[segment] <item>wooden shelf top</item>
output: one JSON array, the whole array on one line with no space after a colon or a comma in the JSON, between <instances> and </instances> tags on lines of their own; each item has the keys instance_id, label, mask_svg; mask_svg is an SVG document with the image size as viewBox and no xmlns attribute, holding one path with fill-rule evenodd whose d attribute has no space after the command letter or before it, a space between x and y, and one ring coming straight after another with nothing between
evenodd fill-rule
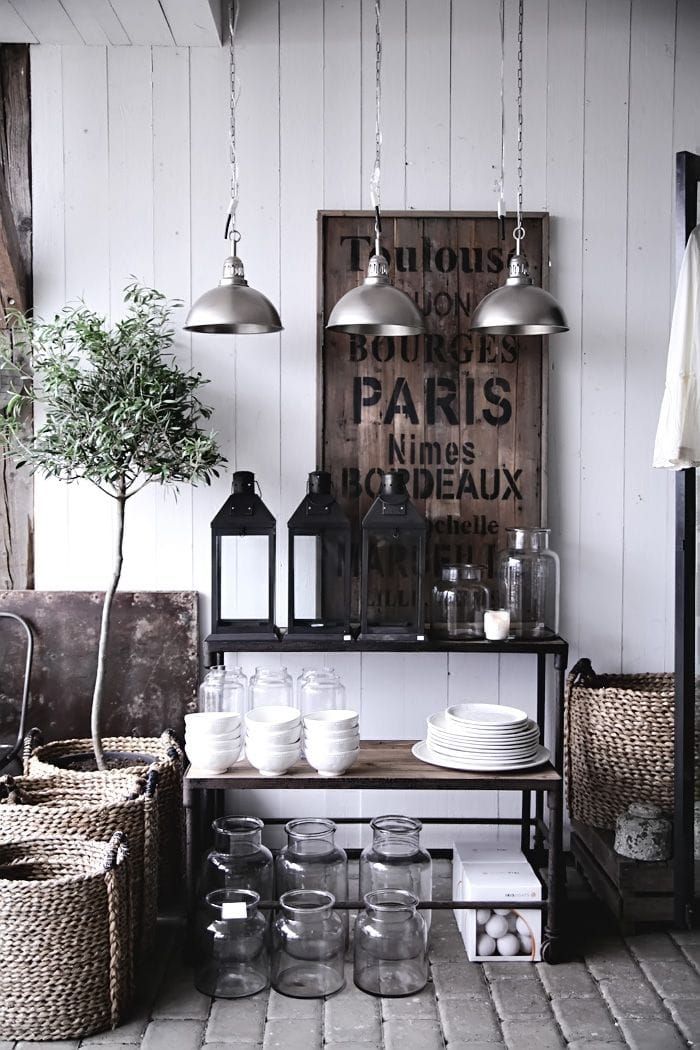
<instances>
[{"instance_id":1,"label":"wooden shelf top","mask_svg":"<svg viewBox=\"0 0 700 1050\"><path fill-rule=\"evenodd\" d=\"M263 789L295 788L300 789L352 789L447 790L451 789L512 790L547 790L561 783L561 777L549 762L534 770L508 773L484 772L472 773L432 766L417 760L410 751L415 741L381 740L362 741L358 762L345 774L338 777L321 777L302 759L289 772L279 777L264 777L246 761L224 774L216 775L198 772L195 767L189 767L185 775L185 788L230 789L248 788Z\"/></svg>"},{"instance_id":2,"label":"wooden shelf top","mask_svg":"<svg viewBox=\"0 0 700 1050\"><path fill-rule=\"evenodd\" d=\"M256 641L225 635L210 635L204 640L208 652L274 652L280 654L285 652L402 653L409 655L416 653L500 653L558 655L568 658L568 642L553 632L544 637L536 639L510 639L503 641L488 641L484 639L460 642L439 641L428 638L418 642L396 641L343 641L312 637L304 639L285 640L284 634L281 641Z\"/></svg>"}]
</instances>

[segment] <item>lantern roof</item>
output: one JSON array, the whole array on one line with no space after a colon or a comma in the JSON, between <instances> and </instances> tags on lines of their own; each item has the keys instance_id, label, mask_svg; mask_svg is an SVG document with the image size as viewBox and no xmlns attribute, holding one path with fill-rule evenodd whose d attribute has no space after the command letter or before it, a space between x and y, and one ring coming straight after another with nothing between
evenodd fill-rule
<instances>
[{"instance_id":1,"label":"lantern roof","mask_svg":"<svg viewBox=\"0 0 700 1050\"><path fill-rule=\"evenodd\" d=\"M362 524L363 529L381 530L379 529L425 532L427 527L425 519L418 511L408 495L405 478L401 472L388 472L382 476L381 489L364 518Z\"/></svg>"},{"instance_id":2,"label":"lantern roof","mask_svg":"<svg viewBox=\"0 0 700 1050\"><path fill-rule=\"evenodd\" d=\"M324 471L314 471L309 474L308 491L287 523L289 529L295 531L330 529L349 530L350 524L348 517L338 503L331 490L331 475Z\"/></svg>"}]
</instances>

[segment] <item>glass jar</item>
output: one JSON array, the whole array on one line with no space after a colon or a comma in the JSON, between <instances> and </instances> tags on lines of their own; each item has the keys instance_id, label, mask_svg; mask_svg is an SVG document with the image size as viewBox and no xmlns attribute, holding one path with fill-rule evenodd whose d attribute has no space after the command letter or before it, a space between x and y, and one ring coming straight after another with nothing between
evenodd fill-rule
<instances>
[{"instance_id":1,"label":"glass jar","mask_svg":"<svg viewBox=\"0 0 700 1050\"><path fill-rule=\"evenodd\" d=\"M199 710L203 712L218 712L222 710L223 685L225 670L224 666L216 666L209 669L199 688Z\"/></svg>"},{"instance_id":2,"label":"glass jar","mask_svg":"<svg viewBox=\"0 0 700 1050\"><path fill-rule=\"evenodd\" d=\"M344 966L345 936L342 922L332 909L335 902L333 894L319 890L300 890L284 893L280 898L280 914L273 926L272 987L283 995L299 998L321 998L332 994L344 988Z\"/></svg>"},{"instance_id":3,"label":"glass jar","mask_svg":"<svg viewBox=\"0 0 700 1050\"><path fill-rule=\"evenodd\" d=\"M245 890L218 890L208 893L201 902L197 912L195 938L194 981L196 988L205 995L220 998L236 998L254 995L269 986L270 964L266 943L267 921L258 910L259 897L257 893Z\"/></svg>"},{"instance_id":4,"label":"glass jar","mask_svg":"<svg viewBox=\"0 0 700 1050\"><path fill-rule=\"evenodd\" d=\"M246 676L240 666L225 668L222 685L221 711L236 713L243 718L248 708L248 685Z\"/></svg>"},{"instance_id":5,"label":"glass jar","mask_svg":"<svg viewBox=\"0 0 700 1050\"><path fill-rule=\"evenodd\" d=\"M387 997L409 996L419 993L428 981L427 928L424 918L417 910L418 899L413 894L399 890L377 890L364 895L365 910L359 913L355 924L354 945L354 982L361 990L373 995Z\"/></svg>"},{"instance_id":6,"label":"glass jar","mask_svg":"<svg viewBox=\"0 0 700 1050\"><path fill-rule=\"evenodd\" d=\"M298 703L302 716L321 710L339 710L346 707L346 690L340 678L335 672L333 668L323 668L319 670L309 670L299 683L298 690Z\"/></svg>"},{"instance_id":7,"label":"glass jar","mask_svg":"<svg viewBox=\"0 0 700 1050\"><path fill-rule=\"evenodd\" d=\"M436 637L454 640L465 640L484 637L484 613L489 607L489 590L482 582L483 566L468 564L443 566L441 570L441 580L435 583L432 590L431 634Z\"/></svg>"},{"instance_id":8,"label":"glass jar","mask_svg":"<svg viewBox=\"0 0 700 1050\"><path fill-rule=\"evenodd\" d=\"M293 706L293 679L288 673L286 667L274 668L256 667L255 673L250 681L250 708L272 705Z\"/></svg>"},{"instance_id":9,"label":"glass jar","mask_svg":"<svg viewBox=\"0 0 700 1050\"><path fill-rule=\"evenodd\" d=\"M204 893L220 889L233 890L253 890L264 902L273 899L274 871L272 853L262 843L263 820L252 817L223 817L214 821L212 825L215 837L214 848L207 856L203 884Z\"/></svg>"},{"instance_id":10,"label":"glass jar","mask_svg":"<svg viewBox=\"0 0 700 1050\"><path fill-rule=\"evenodd\" d=\"M421 822L416 819L398 815L387 815L372 819L371 824L373 835L372 844L363 850L360 859L359 893L362 899L370 892L387 889L404 891L412 894L420 900L427 901L432 900L432 861L428 852L420 847ZM426 925L430 927L430 914L425 916Z\"/></svg>"},{"instance_id":11,"label":"glass jar","mask_svg":"<svg viewBox=\"0 0 700 1050\"><path fill-rule=\"evenodd\" d=\"M556 632L558 628L559 608L559 560L557 554L549 548L550 529L538 528L507 528L507 550L499 554L498 571L500 605L509 611L511 620L511 637L522 638L534 638L543 636L548 630Z\"/></svg>"},{"instance_id":12,"label":"glass jar","mask_svg":"<svg viewBox=\"0 0 700 1050\"><path fill-rule=\"evenodd\" d=\"M331 820L324 818L300 818L286 823L287 844L278 854L275 861L276 887L278 895L294 890L326 890L332 893L336 900L344 901L348 900L348 877L347 856L344 850L335 844L336 825ZM347 911L343 910L340 914L347 940L349 924Z\"/></svg>"}]
</instances>

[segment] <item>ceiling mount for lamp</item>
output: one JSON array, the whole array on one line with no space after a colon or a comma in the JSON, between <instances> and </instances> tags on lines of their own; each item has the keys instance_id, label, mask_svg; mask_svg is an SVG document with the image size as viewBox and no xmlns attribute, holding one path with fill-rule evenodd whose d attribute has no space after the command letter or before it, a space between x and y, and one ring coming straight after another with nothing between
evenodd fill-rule
<instances>
[{"instance_id":1,"label":"ceiling mount for lamp","mask_svg":"<svg viewBox=\"0 0 700 1050\"><path fill-rule=\"evenodd\" d=\"M375 29L376 51L375 82L375 165L370 185L372 202L375 213L375 242L374 253L369 260L367 274L362 284L348 291L333 307L326 326L329 330L371 336L409 336L424 333L425 325L419 309L410 297L390 282L388 265L381 251L380 179L381 167L381 62L382 58L380 0L375 0Z\"/></svg>"},{"instance_id":2,"label":"ceiling mount for lamp","mask_svg":"<svg viewBox=\"0 0 700 1050\"><path fill-rule=\"evenodd\" d=\"M201 295L191 307L183 326L185 330L202 333L244 335L280 332L283 328L278 312L270 301L260 292L249 286L245 278L243 262L238 254L238 244L242 236L235 225L239 195L238 166L236 148L236 74L234 49L238 8L234 11L234 0L229 0L230 110L230 129L231 198L228 210L224 238L229 241L230 253L224 261L223 275L218 285Z\"/></svg>"},{"instance_id":3,"label":"ceiling mount for lamp","mask_svg":"<svg viewBox=\"0 0 700 1050\"><path fill-rule=\"evenodd\" d=\"M518 178L516 224L513 234L516 244L516 250L509 263L509 272L505 284L484 297L472 314L470 330L500 335L550 335L568 331L569 327L562 308L554 297L542 288L533 284L527 260L521 246L525 233L522 221L522 181L523 129L522 86L523 58L522 52L524 0L519 0L517 87L518 132L517 143ZM501 170L498 214L503 232L505 213L503 189L504 179L504 102L503 79L505 36L504 1L501 0Z\"/></svg>"}]
</instances>

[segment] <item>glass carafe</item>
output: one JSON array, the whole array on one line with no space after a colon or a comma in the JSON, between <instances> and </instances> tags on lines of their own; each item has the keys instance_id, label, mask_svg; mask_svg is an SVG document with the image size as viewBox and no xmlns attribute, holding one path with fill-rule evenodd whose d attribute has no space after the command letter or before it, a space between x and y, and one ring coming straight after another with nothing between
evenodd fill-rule
<instances>
[{"instance_id":1,"label":"glass carafe","mask_svg":"<svg viewBox=\"0 0 700 1050\"><path fill-rule=\"evenodd\" d=\"M249 707L254 708L265 706L293 706L293 679L288 673L286 667L274 668L257 667L253 676L250 681L249 694L250 700Z\"/></svg>"},{"instance_id":2,"label":"glass carafe","mask_svg":"<svg viewBox=\"0 0 700 1050\"><path fill-rule=\"evenodd\" d=\"M203 712L217 712L222 711L223 685L226 669L222 666L216 666L209 669L199 688L199 710Z\"/></svg>"},{"instance_id":3,"label":"glass carafe","mask_svg":"<svg viewBox=\"0 0 700 1050\"><path fill-rule=\"evenodd\" d=\"M302 716L321 710L339 710L346 707L346 693L345 688L340 678L335 672L333 668L323 668L318 670L310 669L298 683L298 703Z\"/></svg>"},{"instance_id":4,"label":"glass carafe","mask_svg":"<svg viewBox=\"0 0 700 1050\"><path fill-rule=\"evenodd\" d=\"M360 897L364 899L366 894L378 890L401 890L412 894L420 900L432 900L432 862L429 853L420 847L421 822L413 818L397 815L387 815L375 818L371 822L373 840L371 845L363 850L360 860L360 878L359 883ZM429 911L425 916L426 926L430 925Z\"/></svg>"},{"instance_id":5,"label":"glass carafe","mask_svg":"<svg viewBox=\"0 0 700 1050\"><path fill-rule=\"evenodd\" d=\"M511 636L518 638L534 638L543 636L548 630L557 632L559 613L559 559L555 552L549 549L550 529L536 528L507 528L507 550L499 554L498 571L499 593L501 607L509 611Z\"/></svg>"},{"instance_id":6,"label":"glass carafe","mask_svg":"<svg viewBox=\"0 0 700 1050\"><path fill-rule=\"evenodd\" d=\"M259 901L258 894L248 890L218 890L208 893L198 907L196 919L194 974L194 983L198 990L206 995L219 998L237 998L253 995L265 989L269 985L270 965L266 942L267 921L257 908Z\"/></svg>"},{"instance_id":7,"label":"glass carafe","mask_svg":"<svg viewBox=\"0 0 700 1050\"><path fill-rule=\"evenodd\" d=\"M344 985L344 967L345 935L343 925L339 917L333 910L335 899L331 893L318 890L301 890L284 893L280 899L280 913L273 926L272 987L283 995L299 998L321 998L339 991Z\"/></svg>"},{"instance_id":8,"label":"glass carafe","mask_svg":"<svg viewBox=\"0 0 700 1050\"><path fill-rule=\"evenodd\" d=\"M331 892L338 901L348 900L348 878L347 857L345 851L335 844L336 825L331 820L324 818L300 818L286 823L287 843L275 859L276 887L278 896L292 890L325 890ZM348 913L344 910L340 914L346 934L348 930Z\"/></svg>"},{"instance_id":9,"label":"glass carafe","mask_svg":"<svg viewBox=\"0 0 700 1050\"><path fill-rule=\"evenodd\" d=\"M453 640L464 640L484 637L484 613L489 607L489 590L482 582L483 566L468 564L443 566L441 570L441 580L435 583L432 590L431 633L435 637Z\"/></svg>"},{"instance_id":10,"label":"glass carafe","mask_svg":"<svg viewBox=\"0 0 700 1050\"><path fill-rule=\"evenodd\" d=\"M215 837L213 850L209 853L206 861L203 884L204 893L220 889L233 890L253 890L264 902L273 899L274 871L272 853L262 843L263 821L257 818L245 817L225 817L215 820L212 825Z\"/></svg>"},{"instance_id":11,"label":"glass carafe","mask_svg":"<svg viewBox=\"0 0 700 1050\"><path fill-rule=\"evenodd\" d=\"M426 985L428 978L427 927L423 917L417 910L418 900L413 894L399 890L378 890L365 895L365 910L359 913L355 924L354 943L354 982L362 990L373 995L387 997L416 995Z\"/></svg>"},{"instance_id":12,"label":"glass carafe","mask_svg":"<svg viewBox=\"0 0 700 1050\"><path fill-rule=\"evenodd\" d=\"M236 713L243 718L248 708L248 685L246 676L240 666L225 668L222 684L221 711Z\"/></svg>"}]
</instances>

